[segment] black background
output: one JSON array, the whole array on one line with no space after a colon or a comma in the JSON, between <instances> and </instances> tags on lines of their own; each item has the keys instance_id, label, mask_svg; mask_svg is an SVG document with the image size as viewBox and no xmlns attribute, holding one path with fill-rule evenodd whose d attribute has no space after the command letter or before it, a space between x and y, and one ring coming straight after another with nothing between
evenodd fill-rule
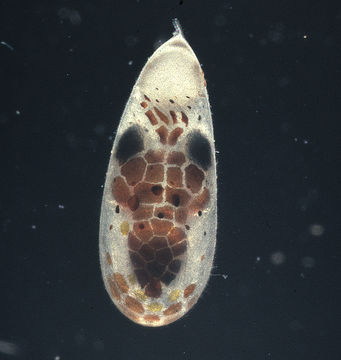
<instances>
[{"instance_id":1,"label":"black background","mask_svg":"<svg viewBox=\"0 0 341 360\"><path fill-rule=\"evenodd\" d=\"M339 184L340 135L341 5L326 1L160 1L8 1L0 1L0 45L1 223L0 264L1 287L0 358L38 359L207 359L252 360L340 359L339 300L338 296L340 255L335 246L340 240ZM157 44L168 39L173 31L171 20L179 17L187 39L203 65L207 81L214 121L218 166L218 232L215 264L209 284L197 305L182 319L164 328L144 328L129 321L117 311L105 291L100 274L98 254L98 232L102 187L112 145L113 135L133 85L143 65Z\"/></svg>"}]
</instances>

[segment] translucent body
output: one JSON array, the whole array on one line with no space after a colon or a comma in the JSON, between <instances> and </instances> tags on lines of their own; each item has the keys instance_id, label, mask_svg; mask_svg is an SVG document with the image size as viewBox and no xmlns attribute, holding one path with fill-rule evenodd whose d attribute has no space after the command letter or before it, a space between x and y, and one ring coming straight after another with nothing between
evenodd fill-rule
<instances>
[{"instance_id":1,"label":"translucent body","mask_svg":"<svg viewBox=\"0 0 341 360\"><path fill-rule=\"evenodd\" d=\"M133 89L120 122L114 143L106 178L101 212L99 245L102 276L109 295L120 311L136 323L146 326L160 326L168 324L183 316L196 302L206 285L211 271L215 248L217 215L216 206L216 177L213 129L205 79L199 63L193 51L181 33L177 31L173 37L156 50L143 69Z\"/></svg>"}]
</instances>

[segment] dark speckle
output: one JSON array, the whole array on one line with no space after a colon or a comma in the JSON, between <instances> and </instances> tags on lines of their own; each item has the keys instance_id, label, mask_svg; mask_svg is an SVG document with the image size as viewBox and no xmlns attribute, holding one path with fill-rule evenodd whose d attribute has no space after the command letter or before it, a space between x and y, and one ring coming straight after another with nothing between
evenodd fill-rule
<instances>
[{"instance_id":1,"label":"dark speckle","mask_svg":"<svg viewBox=\"0 0 341 360\"><path fill-rule=\"evenodd\" d=\"M186 230L190 230L190 226L189 225L185 225Z\"/></svg>"},{"instance_id":2,"label":"dark speckle","mask_svg":"<svg viewBox=\"0 0 341 360\"><path fill-rule=\"evenodd\" d=\"M120 209L118 204L115 209L115 212L118 213L120 212Z\"/></svg>"}]
</instances>

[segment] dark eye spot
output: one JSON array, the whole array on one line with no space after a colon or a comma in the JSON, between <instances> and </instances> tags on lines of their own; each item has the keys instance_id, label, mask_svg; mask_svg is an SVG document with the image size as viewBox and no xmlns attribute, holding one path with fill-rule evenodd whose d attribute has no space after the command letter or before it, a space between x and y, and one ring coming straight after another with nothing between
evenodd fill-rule
<instances>
[{"instance_id":1,"label":"dark eye spot","mask_svg":"<svg viewBox=\"0 0 341 360\"><path fill-rule=\"evenodd\" d=\"M144 228L144 224L140 223L139 226L139 227L142 231Z\"/></svg>"},{"instance_id":2,"label":"dark eye spot","mask_svg":"<svg viewBox=\"0 0 341 360\"><path fill-rule=\"evenodd\" d=\"M161 194L163 190L163 188L161 186L157 185L156 185L152 187L151 190L153 194L157 196L161 195Z\"/></svg>"},{"instance_id":3,"label":"dark eye spot","mask_svg":"<svg viewBox=\"0 0 341 360\"><path fill-rule=\"evenodd\" d=\"M158 214L158 218L164 218L164 214L161 212L159 213Z\"/></svg>"},{"instance_id":4,"label":"dark eye spot","mask_svg":"<svg viewBox=\"0 0 341 360\"><path fill-rule=\"evenodd\" d=\"M139 129L140 128L136 126L132 126L124 132L119 140L117 147L116 155L115 155L121 165L124 163L131 157L144 149L143 138Z\"/></svg>"},{"instance_id":5,"label":"dark eye spot","mask_svg":"<svg viewBox=\"0 0 341 360\"><path fill-rule=\"evenodd\" d=\"M212 162L212 157L210 144L207 138L198 132L194 132L189 135L188 146L188 154L189 158L203 169L206 170L211 166Z\"/></svg>"},{"instance_id":6,"label":"dark eye spot","mask_svg":"<svg viewBox=\"0 0 341 360\"><path fill-rule=\"evenodd\" d=\"M198 212L198 216L202 216L202 211L199 210Z\"/></svg>"},{"instance_id":7,"label":"dark eye spot","mask_svg":"<svg viewBox=\"0 0 341 360\"><path fill-rule=\"evenodd\" d=\"M115 212L118 213L120 212L119 205L117 205L115 209Z\"/></svg>"}]
</instances>

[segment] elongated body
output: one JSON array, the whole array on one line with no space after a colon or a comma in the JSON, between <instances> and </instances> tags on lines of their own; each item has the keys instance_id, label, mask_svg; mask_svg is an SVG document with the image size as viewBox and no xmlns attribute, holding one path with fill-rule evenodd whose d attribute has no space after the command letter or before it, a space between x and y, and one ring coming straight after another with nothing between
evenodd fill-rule
<instances>
[{"instance_id":1,"label":"elongated body","mask_svg":"<svg viewBox=\"0 0 341 360\"><path fill-rule=\"evenodd\" d=\"M106 178L101 212L99 245L101 268L105 286L112 300L121 312L136 323L147 326L160 326L168 324L183 316L197 301L209 278L215 250L217 217L216 198L216 178L213 128L210 109L204 76L196 56L179 29L179 25L175 22L176 28L174 36L155 51L144 67L133 89L120 122L114 143Z\"/></svg>"}]
</instances>

